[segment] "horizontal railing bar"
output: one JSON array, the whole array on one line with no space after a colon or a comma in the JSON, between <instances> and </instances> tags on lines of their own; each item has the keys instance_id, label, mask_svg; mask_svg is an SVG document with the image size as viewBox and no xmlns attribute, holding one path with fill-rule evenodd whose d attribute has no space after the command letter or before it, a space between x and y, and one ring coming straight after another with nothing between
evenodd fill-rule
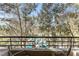
<instances>
[{"instance_id":1,"label":"horizontal railing bar","mask_svg":"<svg viewBox=\"0 0 79 59\"><path fill-rule=\"evenodd\" d=\"M78 36L72 36L74 37L70 36L0 36L0 38L79 38Z\"/></svg>"},{"instance_id":2,"label":"horizontal railing bar","mask_svg":"<svg viewBox=\"0 0 79 59\"><path fill-rule=\"evenodd\" d=\"M34 41L0 41L1 42L36 42Z\"/></svg>"},{"instance_id":3,"label":"horizontal railing bar","mask_svg":"<svg viewBox=\"0 0 79 59\"><path fill-rule=\"evenodd\" d=\"M1 46L35 46L33 45L0 45Z\"/></svg>"},{"instance_id":4,"label":"horizontal railing bar","mask_svg":"<svg viewBox=\"0 0 79 59\"><path fill-rule=\"evenodd\" d=\"M46 41L49 42L71 42L69 41ZM79 42L79 41L71 41L74 42Z\"/></svg>"},{"instance_id":5,"label":"horizontal railing bar","mask_svg":"<svg viewBox=\"0 0 79 59\"><path fill-rule=\"evenodd\" d=\"M69 45L46 45L49 46L71 46ZM79 45L73 45L75 46L79 46Z\"/></svg>"},{"instance_id":6,"label":"horizontal railing bar","mask_svg":"<svg viewBox=\"0 0 79 59\"><path fill-rule=\"evenodd\" d=\"M33 45L0 45L1 46L35 46ZM46 45L49 46L71 46L69 45ZM75 46L79 46L79 45L73 45Z\"/></svg>"},{"instance_id":7,"label":"horizontal railing bar","mask_svg":"<svg viewBox=\"0 0 79 59\"><path fill-rule=\"evenodd\" d=\"M36 42L34 41L0 41L1 42ZM45 41L48 42L63 42L61 41ZM79 41L72 41L73 42L77 43L78 42L79 42ZM71 42L69 41L62 41L65 42Z\"/></svg>"}]
</instances>

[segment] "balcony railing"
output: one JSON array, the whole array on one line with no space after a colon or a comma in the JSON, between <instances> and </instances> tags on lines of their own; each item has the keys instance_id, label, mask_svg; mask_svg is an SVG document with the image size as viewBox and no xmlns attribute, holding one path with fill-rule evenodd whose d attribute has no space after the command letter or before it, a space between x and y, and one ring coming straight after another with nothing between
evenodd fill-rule
<instances>
[{"instance_id":1,"label":"balcony railing","mask_svg":"<svg viewBox=\"0 0 79 59\"><path fill-rule=\"evenodd\" d=\"M34 42L39 38L42 40L43 40L48 44L46 45L47 47L46 48L52 47L57 48L69 48L71 44L73 48L75 47L79 48L79 37L66 36L68 37L64 36L63 37L61 36L0 36L0 46L3 47L1 46L6 46L10 48L10 49L15 48L28 48L28 46L32 48L37 48L36 45L38 45ZM43 45L43 43L40 44ZM45 47L41 47L44 48L45 48ZM30 41L30 39L31 39L31 40ZM33 39L33 40L32 41L32 39ZM39 42L38 41L38 43L39 43Z\"/></svg>"}]
</instances>

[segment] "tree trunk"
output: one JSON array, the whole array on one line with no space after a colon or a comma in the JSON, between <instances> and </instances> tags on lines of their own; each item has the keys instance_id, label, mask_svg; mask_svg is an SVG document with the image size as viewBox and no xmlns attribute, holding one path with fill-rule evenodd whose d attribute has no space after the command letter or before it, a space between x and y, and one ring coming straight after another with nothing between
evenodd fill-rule
<instances>
[{"instance_id":1,"label":"tree trunk","mask_svg":"<svg viewBox=\"0 0 79 59\"><path fill-rule=\"evenodd\" d=\"M22 36L22 28L21 19L20 15L19 6L20 5L16 4L17 6L17 12L20 25L20 30L21 32L20 36ZM22 37L21 39L21 45L22 45ZM22 47L22 46L21 46L21 47Z\"/></svg>"}]
</instances>

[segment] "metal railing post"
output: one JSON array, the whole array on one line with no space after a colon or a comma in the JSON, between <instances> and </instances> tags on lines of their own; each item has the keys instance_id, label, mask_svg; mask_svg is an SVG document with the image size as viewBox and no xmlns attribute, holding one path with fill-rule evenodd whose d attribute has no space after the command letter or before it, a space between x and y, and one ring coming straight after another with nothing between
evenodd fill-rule
<instances>
[{"instance_id":1,"label":"metal railing post","mask_svg":"<svg viewBox=\"0 0 79 59\"><path fill-rule=\"evenodd\" d=\"M10 37L10 49L12 49L12 42Z\"/></svg>"}]
</instances>

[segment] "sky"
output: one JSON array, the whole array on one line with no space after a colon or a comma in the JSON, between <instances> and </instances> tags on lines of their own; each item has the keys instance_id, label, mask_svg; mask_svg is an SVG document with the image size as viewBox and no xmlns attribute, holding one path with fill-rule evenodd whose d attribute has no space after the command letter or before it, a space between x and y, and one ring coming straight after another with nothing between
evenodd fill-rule
<instances>
[{"instance_id":1,"label":"sky","mask_svg":"<svg viewBox=\"0 0 79 59\"><path fill-rule=\"evenodd\" d=\"M38 12L39 14L42 9L42 3L38 3L38 6L37 6L35 11L33 11L28 15L31 16L38 16ZM0 11L0 18L5 18L3 17L8 18L15 18L17 17L11 14L9 15L10 14L5 14L4 11ZM69 12L74 12L76 8L73 6L69 6L65 11L66 13Z\"/></svg>"},{"instance_id":2,"label":"sky","mask_svg":"<svg viewBox=\"0 0 79 59\"><path fill-rule=\"evenodd\" d=\"M36 6L36 11L32 11L29 15L30 16L38 16L38 12L39 14L42 9L42 4L38 4L37 8ZM0 11L0 18L7 18L5 19L10 18L18 18L12 14L5 14L5 12L4 11ZM6 25L5 23L7 22L1 22L0 20L0 24L1 26Z\"/></svg>"},{"instance_id":3,"label":"sky","mask_svg":"<svg viewBox=\"0 0 79 59\"><path fill-rule=\"evenodd\" d=\"M30 15L29 13L29 16L38 16L38 12L39 14L41 9L42 11L42 4L39 3L37 7L36 6L36 11L32 11ZM0 11L0 18L14 18L17 17L11 14L5 14L4 11Z\"/></svg>"},{"instance_id":4,"label":"sky","mask_svg":"<svg viewBox=\"0 0 79 59\"><path fill-rule=\"evenodd\" d=\"M36 6L36 11L31 12L30 16L38 16L38 12L39 14L42 9L42 4L38 4L37 8Z\"/></svg>"},{"instance_id":5,"label":"sky","mask_svg":"<svg viewBox=\"0 0 79 59\"><path fill-rule=\"evenodd\" d=\"M0 18L15 18L17 17L12 14L10 14L6 13L6 15L4 11L0 11Z\"/></svg>"}]
</instances>

